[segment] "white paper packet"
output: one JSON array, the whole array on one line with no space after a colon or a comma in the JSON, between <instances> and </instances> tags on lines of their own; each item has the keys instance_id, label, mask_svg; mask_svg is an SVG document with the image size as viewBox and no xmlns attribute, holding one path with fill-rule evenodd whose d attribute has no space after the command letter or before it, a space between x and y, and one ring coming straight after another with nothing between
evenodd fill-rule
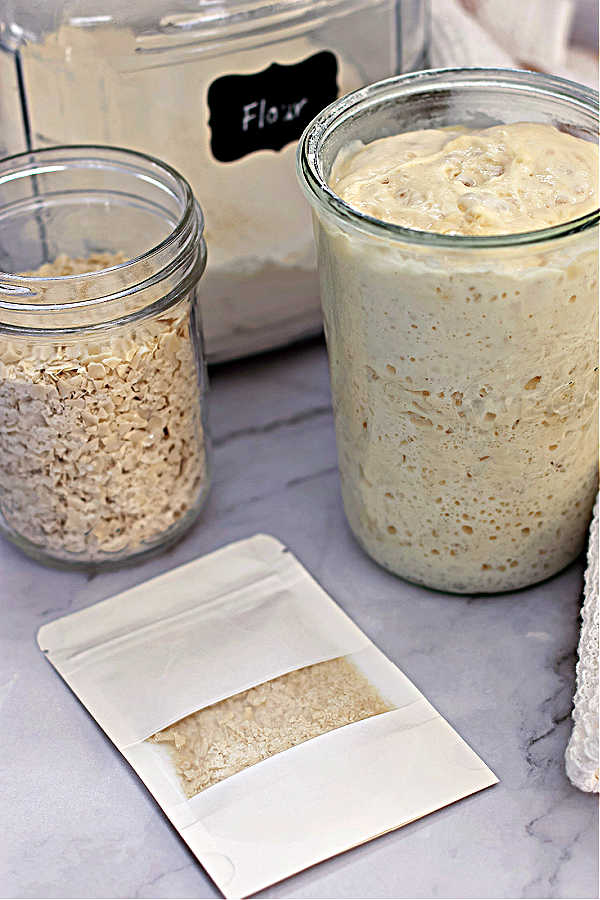
<instances>
[{"instance_id":1,"label":"white paper packet","mask_svg":"<svg viewBox=\"0 0 600 900\"><path fill-rule=\"evenodd\" d=\"M498 782L496 777L411 683L351 621L280 542L270 536L256 535L171 571L112 598L43 626L37 634L40 648L138 774L188 845L226 897L244 897L314 864ZM347 657L395 709L318 736L245 769L187 799L166 746L145 739L195 711L291 671L338 657Z\"/></svg>"}]
</instances>

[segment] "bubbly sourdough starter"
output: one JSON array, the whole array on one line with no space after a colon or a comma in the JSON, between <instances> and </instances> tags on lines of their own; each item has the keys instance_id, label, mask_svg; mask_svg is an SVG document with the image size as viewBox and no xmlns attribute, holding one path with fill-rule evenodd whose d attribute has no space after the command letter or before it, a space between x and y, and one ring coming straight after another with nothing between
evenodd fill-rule
<instances>
[{"instance_id":1,"label":"bubbly sourdough starter","mask_svg":"<svg viewBox=\"0 0 600 900\"><path fill-rule=\"evenodd\" d=\"M347 231L325 219L318 226L322 295L328 341L342 489L347 517L359 541L376 560L398 574L439 589L459 592L511 590L542 579L563 568L582 549L597 484L597 251L595 229L537 244L491 249L424 247ZM329 183L344 200L366 214L420 230L467 235L490 235L535 230L579 217L597 206L597 147L546 125L523 123L473 131L458 128L408 133L348 148L335 163Z\"/></svg>"}]
</instances>

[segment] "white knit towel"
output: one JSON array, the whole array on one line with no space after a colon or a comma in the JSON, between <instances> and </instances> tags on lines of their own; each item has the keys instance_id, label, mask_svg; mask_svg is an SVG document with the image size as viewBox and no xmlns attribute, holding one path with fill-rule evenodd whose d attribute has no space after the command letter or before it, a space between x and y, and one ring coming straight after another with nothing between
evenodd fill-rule
<instances>
[{"instance_id":1,"label":"white knit towel","mask_svg":"<svg viewBox=\"0 0 600 900\"><path fill-rule=\"evenodd\" d=\"M430 58L432 67L462 66L531 67L597 87L598 79L597 56L589 46L587 50L569 45L571 26L576 9L575 0L431 0L431 37Z\"/></svg>"},{"instance_id":2,"label":"white knit towel","mask_svg":"<svg viewBox=\"0 0 600 900\"><path fill-rule=\"evenodd\" d=\"M597 498L590 534L587 569L585 576L584 601L581 615L582 623L578 652L577 683L573 714L574 726L565 756L567 774L574 785L584 791L599 792L599 579L599 502Z\"/></svg>"}]
</instances>

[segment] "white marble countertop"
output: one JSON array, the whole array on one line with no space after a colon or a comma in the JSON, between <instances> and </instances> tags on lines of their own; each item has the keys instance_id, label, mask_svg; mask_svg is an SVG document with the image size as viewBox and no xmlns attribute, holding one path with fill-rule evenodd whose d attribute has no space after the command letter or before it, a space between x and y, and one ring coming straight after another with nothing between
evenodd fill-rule
<instances>
[{"instance_id":1,"label":"white marble countertop","mask_svg":"<svg viewBox=\"0 0 600 900\"><path fill-rule=\"evenodd\" d=\"M272 898L582 898L597 896L597 800L572 788L564 773L563 754L569 735L583 563L578 563L540 587L494 598L444 596L404 583L375 566L356 545L344 521L339 492L325 350L319 341L214 371L211 413L215 450L213 491L200 521L175 549L136 567L97 576L48 570L22 556L19 551L0 539L0 600L2 607L0 694L1 726L0 771L2 823L0 892L3 897L64 898L204 898L221 896L132 771L37 649L34 636L42 623L92 603L236 539L267 531L284 541L355 621L407 674L501 778L497 786L309 870L260 894Z\"/></svg>"}]
</instances>

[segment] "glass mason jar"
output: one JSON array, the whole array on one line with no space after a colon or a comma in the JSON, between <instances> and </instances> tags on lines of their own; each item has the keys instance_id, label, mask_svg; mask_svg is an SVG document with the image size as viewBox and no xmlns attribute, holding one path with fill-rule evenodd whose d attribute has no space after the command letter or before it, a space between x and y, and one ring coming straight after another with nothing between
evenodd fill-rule
<instances>
[{"instance_id":1,"label":"glass mason jar","mask_svg":"<svg viewBox=\"0 0 600 900\"><path fill-rule=\"evenodd\" d=\"M423 66L429 37L426 0L178 0L154 0L125 4L120 0L13 0L0 21L0 75L0 111L22 99L22 112L5 110L0 145L10 132L20 144L12 152L58 144L85 143L119 145L152 154L172 165L188 179L203 208L210 253L202 291L203 321L209 362L218 361L261 351L319 332L322 324L310 216L294 175L295 143L312 117L335 98L369 82Z\"/></svg>"},{"instance_id":2,"label":"glass mason jar","mask_svg":"<svg viewBox=\"0 0 600 900\"><path fill-rule=\"evenodd\" d=\"M79 566L119 563L146 554L177 539L199 514L209 488L208 451L204 397L206 386L197 288L206 260L202 215L188 184L175 170L151 157L119 149L83 146L61 147L16 155L0 162L0 532L40 561Z\"/></svg>"},{"instance_id":3,"label":"glass mason jar","mask_svg":"<svg viewBox=\"0 0 600 900\"><path fill-rule=\"evenodd\" d=\"M481 237L428 233L388 224L355 211L330 189L327 181L337 153L353 141L367 142L401 132L463 124L474 128L523 121L549 123L584 139L597 140L598 94L562 79L513 70L449 69L398 77L360 90L325 109L306 130L298 150L299 177L313 208L344 507L352 530L364 549L381 565L411 581L448 592L495 592L524 587L561 570L582 551L597 486L597 369L598 213L532 233Z\"/></svg>"}]
</instances>

